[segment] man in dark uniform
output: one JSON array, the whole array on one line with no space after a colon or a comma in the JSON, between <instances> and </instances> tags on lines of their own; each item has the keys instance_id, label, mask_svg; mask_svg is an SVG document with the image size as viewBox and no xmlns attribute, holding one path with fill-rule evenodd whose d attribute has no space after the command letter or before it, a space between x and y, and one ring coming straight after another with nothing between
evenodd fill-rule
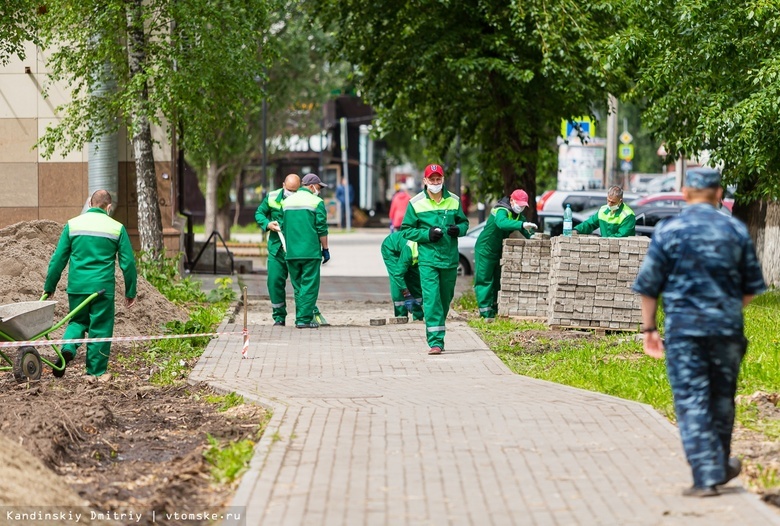
<instances>
[{"instance_id":1,"label":"man in dark uniform","mask_svg":"<svg viewBox=\"0 0 780 526\"><path fill-rule=\"evenodd\" d=\"M641 297L645 354L660 359L665 355L683 447L693 474L693 486L682 493L687 496L704 497L718 495L717 487L739 475L742 466L737 458L729 458L733 425L737 376L747 345L743 329L743 307L766 288L753 243L744 224L719 212L717 206L722 196L719 172L708 167L688 170L683 194L688 205L680 215L657 226L633 288ZM657 297L663 295L666 341L662 340L656 328Z\"/></svg>"}]
</instances>

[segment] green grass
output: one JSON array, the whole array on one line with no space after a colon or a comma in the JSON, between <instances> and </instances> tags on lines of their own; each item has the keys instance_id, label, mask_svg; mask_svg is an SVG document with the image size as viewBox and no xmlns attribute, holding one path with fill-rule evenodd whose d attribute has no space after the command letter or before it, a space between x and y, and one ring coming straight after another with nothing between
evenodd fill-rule
<instances>
[{"instance_id":1,"label":"green grass","mask_svg":"<svg viewBox=\"0 0 780 526\"><path fill-rule=\"evenodd\" d=\"M204 399L207 403L213 404L218 406L217 410L220 412L224 412L233 407L239 406L244 404L244 397L233 392L227 394L223 395L214 394L205 396Z\"/></svg>"},{"instance_id":2,"label":"green grass","mask_svg":"<svg viewBox=\"0 0 780 526\"><path fill-rule=\"evenodd\" d=\"M642 343L626 335L611 335L589 339L545 340L543 333L537 335L532 346L521 337L524 331L548 331L545 325L502 320L489 325L478 319L472 319L469 323L497 355L516 373L649 404L673 420L674 416L672 397L663 360L655 360L642 354ZM780 338L776 330L780 325L780 293L772 291L756 299L745 311L746 333L750 343L740 374L738 394L749 395L757 391L777 392L780 385ZM737 421L740 425L763 433L770 439L780 438L780 423L771 418L762 417L754 403L742 400L737 406Z\"/></svg>"},{"instance_id":3,"label":"green grass","mask_svg":"<svg viewBox=\"0 0 780 526\"><path fill-rule=\"evenodd\" d=\"M672 419L674 414L670 388L666 376L664 363L643 355L640 343L624 335L615 335L592 339L545 340L543 333L536 337L532 349L522 343L517 333L530 330L550 332L545 325L537 323L509 321L500 319L490 325L476 319L469 322L510 369L519 374L646 403L655 407ZM545 347L551 348L550 352L538 352Z\"/></svg>"},{"instance_id":4,"label":"green grass","mask_svg":"<svg viewBox=\"0 0 780 526\"><path fill-rule=\"evenodd\" d=\"M273 415L271 411L266 411L254 434L255 440L248 439L223 443L211 435L207 436L208 446L204 453L204 458L211 466L211 474L214 481L220 484L230 484L237 480L247 469L251 460L256 442L263 434ZM231 392L228 396L233 402L240 398L243 404L243 398Z\"/></svg>"}]
</instances>

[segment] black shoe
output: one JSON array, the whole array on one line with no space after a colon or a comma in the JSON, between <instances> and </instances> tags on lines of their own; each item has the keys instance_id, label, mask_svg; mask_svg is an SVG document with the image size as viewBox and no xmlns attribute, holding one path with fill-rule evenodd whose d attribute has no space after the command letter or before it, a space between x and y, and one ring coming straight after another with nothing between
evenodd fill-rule
<instances>
[{"instance_id":1,"label":"black shoe","mask_svg":"<svg viewBox=\"0 0 780 526\"><path fill-rule=\"evenodd\" d=\"M65 368L69 362L73 360L73 355L67 352L62 352L62 359L58 356L54 363L55 367L59 368L63 366L62 362L64 358L64 367L60 370L53 369L52 372L55 377L60 378L64 376L65 372Z\"/></svg>"},{"instance_id":2,"label":"black shoe","mask_svg":"<svg viewBox=\"0 0 780 526\"><path fill-rule=\"evenodd\" d=\"M693 486L682 491L682 495L688 497L692 497L701 498L717 496L720 494L714 486L701 487Z\"/></svg>"},{"instance_id":3,"label":"black shoe","mask_svg":"<svg viewBox=\"0 0 780 526\"><path fill-rule=\"evenodd\" d=\"M725 480L716 485L723 485L727 483L738 476L741 472L741 461L735 457L731 457L728 461L726 471L726 476Z\"/></svg>"},{"instance_id":4,"label":"black shoe","mask_svg":"<svg viewBox=\"0 0 780 526\"><path fill-rule=\"evenodd\" d=\"M319 324L315 322L310 322L312 323L302 324L297 324L296 322L296 328L299 329L317 329L319 328Z\"/></svg>"},{"instance_id":5,"label":"black shoe","mask_svg":"<svg viewBox=\"0 0 780 526\"><path fill-rule=\"evenodd\" d=\"M274 326L286 326L285 321L276 321L274 324Z\"/></svg>"}]
</instances>

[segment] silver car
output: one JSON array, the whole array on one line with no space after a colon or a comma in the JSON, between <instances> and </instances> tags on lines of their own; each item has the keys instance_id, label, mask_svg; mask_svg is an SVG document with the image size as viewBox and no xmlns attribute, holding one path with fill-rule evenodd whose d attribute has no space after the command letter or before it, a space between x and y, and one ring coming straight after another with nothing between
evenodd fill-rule
<instances>
[{"instance_id":1,"label":"silver car","mask_svg":"<svg viewBox=\"0 0 780 526\"><path fill-rule=\"evenodd\" d=\"M478 237L486 225L486 221L484 221L468 230L467 234L458 238L459 261L457 274L460 276L465 275L472 275L474 272L475 246Z\"/></svg>"}]
</instances>

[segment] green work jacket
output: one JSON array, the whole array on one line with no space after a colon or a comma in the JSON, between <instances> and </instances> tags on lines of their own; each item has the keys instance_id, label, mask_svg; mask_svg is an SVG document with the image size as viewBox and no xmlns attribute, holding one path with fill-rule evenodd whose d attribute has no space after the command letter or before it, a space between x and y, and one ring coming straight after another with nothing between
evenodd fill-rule
<instances>
[{"instance_id":1,"label":"green work jacket","mask_svg":"<svg viewBox=\"0 0 780 526\"><path fill-rule=\"evenodd\" d=\"M311 192L308 188L302 187L296 192L282 201L282 210L283 214L282 229L287 245L286 260L298 259L321 259L322 253L320 238L328 235L327 214L323 200Z\"/></svg>"},{"instance_id":2,"label":"green work jacket","mask_svg":"<svg viewBox=\"0 0 780 526\"><path fill-rule=\"evenodd\" d=\"M137 275L133 250L125 226L111 218L102 208L90 208L87 212L69 220L65 226L49 265L44 287L44 292L51 293L55 291L65 266L69 264L67 292L71 294L91 294L105 288L107 297L115 297L115 263L118 257L125 284L125 297L132 298L136 297Z\"/></svg>"},{"instance_id":3,"label":"green work jacket","mask_svg":"<svg viewBox=\"0 0 780 526\"><path fill-rule=\"evenodd\" d=\"M268 231L268 225L270 222L277 221L281 227L283 220L283 214L281 205L284 198L284 189L280 188L267 194L256 211L255 216L256 222L263 230ZM276 257L284 257L284 251L278 232L271 231L268 238L267 250L269 255Z\"/></svg>"},{"instance_id":4,"label":"green work jacket","mask_svg":"<svg viewBox=\"0 0 780 526\"><path fill-rule=\"evenodd\" d=\"M582 234L589 234L599 227L601 237L606 238L613 237L617 238L622 237L635 236L635 232L636 218L633 210L624 203L621 204L616 211L612 212L607 205L602 206L597 213L593 215L585 221L575 227L576 231Z\"/></svg>"},{"instance_id":5,"label":"green work jacket","mask_svg":"<svg viewBox=\"0 0 780 526\"><path fill-rule=\"evenodd\" d=\"M408 289L405 279L406 273L411 269L416 267L418 263L418 244L413 241L406 240L400 231L396 231L386 237L381 246L381 253L386 266L388 270L389 278L394 285L401 290Z\"/></svg>"},{"instance_id":6,"label":"green work jacket","mask_svg":"<svg viewBox=\"0 0 780 526\"><path fill-rule=\"evenodd\" d=\"M450 225L458 225L459 236L464 236L468 228L468 220L464 213L458 196L443 189L440 203L430 198L426 188L410 200L400 229L405 239L418 242L419 265L445 269L457 268L459 257L457 238L453 238L447 234L447 230ZM430 228L441 227L443 235L439 241L431 242L429 236Z\"/></svg>"},{"instance_id":7,"label":"green work jacket","mask_svg":"<svg viewBox=\"0 0 780 526\"><path fill-rule=\"evenodd\" d=\"M510 236L512 232L518 231L527 239L533 236L523 228L523 224L526 220L525 216L521 213L516 215L509 207L508 201L505 197L494 206L484 228L480 234L475 245L475 252L481 256L494 259L500 259L503 247L503 240Z\"/></svg>"}]
</instances>

